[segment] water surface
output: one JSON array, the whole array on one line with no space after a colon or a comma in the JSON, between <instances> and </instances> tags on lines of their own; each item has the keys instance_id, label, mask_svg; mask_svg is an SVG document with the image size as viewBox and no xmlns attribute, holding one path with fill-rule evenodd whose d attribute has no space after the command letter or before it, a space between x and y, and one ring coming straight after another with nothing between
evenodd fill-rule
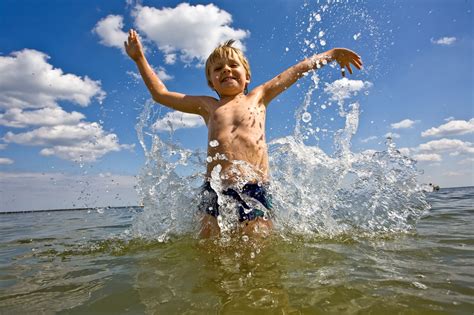
<instances>
[{"instance_id":1,"label":"water surface","mask_svg":"<svg viewBox=\"0 0 474 315\"><path fill-rule=\"evenodd\" d=\"M260 241L235 239L223 245L216 240L200 240L189 234L162 242L130 237L133 220L139 213L132 209L108 209L97 211L73 211L42 213L8 214L1 215L0 240L0 314L41 313L88 314L105 312L117 314L224 313L263 314L340 314L373 313L471 314L474 309L474 280L472 269L474 262L474 209L473 205L474 187L443 189L427 196L432 207L416 224L416 229L408 232L372 236L349 234L332 237L323 236L279 235Z\"/></svg>"}]
</instances>

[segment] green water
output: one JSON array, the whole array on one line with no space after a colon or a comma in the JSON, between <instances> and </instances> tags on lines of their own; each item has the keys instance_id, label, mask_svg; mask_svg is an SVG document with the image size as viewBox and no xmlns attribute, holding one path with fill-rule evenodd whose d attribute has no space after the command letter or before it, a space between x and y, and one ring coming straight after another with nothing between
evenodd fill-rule
<instances>
[{"instance_id":1,"label":"green water","mask_svg":"<svg viewBox=\"0 0 474 315\"><path fill-rule=\"evenodd\" d=\"M173 238L167 243L125 237L135 213L125 210L112 209L98 212L76 211L1 215L0 274L0 314L9 314L226 314L472 314L474 310L474 279L472 269L474 262L473 188L444 190L429 197L432 208L428 214L419 220L413 232L372 236L352 234L339 236L335 239L276 234L268 240L244 241L237 238L223 245L214 240L199 240L190 235Z\"/></svg>"}]
</instances>

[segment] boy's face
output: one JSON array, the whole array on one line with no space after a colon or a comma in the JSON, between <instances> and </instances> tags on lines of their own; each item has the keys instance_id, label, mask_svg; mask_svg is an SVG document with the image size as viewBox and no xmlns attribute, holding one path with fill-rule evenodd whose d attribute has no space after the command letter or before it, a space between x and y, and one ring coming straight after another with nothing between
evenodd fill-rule
<instances>
[{"instance_id":1,"label":"boy's face","mask_svg":"<svg viewBox=\"0 0 474 315\"><path fill-rule=\"evenodd\" d=\"M250 79L242 63L236 58L223 58L217 60L210 68L210 75L212 86L221 97L226 96L233 96L243 92L248 84L250 83Z\"/></svg>"}]
</instances>

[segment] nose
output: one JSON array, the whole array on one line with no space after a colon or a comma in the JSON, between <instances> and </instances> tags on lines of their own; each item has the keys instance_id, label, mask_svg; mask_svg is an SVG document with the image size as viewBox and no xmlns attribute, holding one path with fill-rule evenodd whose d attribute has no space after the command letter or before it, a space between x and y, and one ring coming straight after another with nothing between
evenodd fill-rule
<instances>
[{"instance_id":1,"label":"nose","mask_svg":"<svg viewBox=\"0 0 474 315\"><path fill-rule=\"evenodd\" d=\"M231 71L231 67L228 65L224 65L222 69L222 72L226 73L224 72L230 72Z\"/></svg>"}]
</instances>

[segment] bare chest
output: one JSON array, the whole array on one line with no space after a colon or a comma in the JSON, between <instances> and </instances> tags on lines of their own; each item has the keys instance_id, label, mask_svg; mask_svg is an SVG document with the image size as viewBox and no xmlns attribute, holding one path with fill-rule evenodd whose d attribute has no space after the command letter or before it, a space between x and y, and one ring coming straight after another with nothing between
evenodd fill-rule
<instances>
[{"instance_id":1,"label":"bare chest","mask_svg":"<svg viewBox=\"0 0 474 315\"><path fill-rule=\"evenodd\" d=\"M265 116L266 114L264 105L245 104L245 103L234 102L217 108L216 108L211 117L209 123L209 129L212 134L224 132L241 133L251 132L257 130L263 131L265 122Z\"/></svg>"}]
</instances>

